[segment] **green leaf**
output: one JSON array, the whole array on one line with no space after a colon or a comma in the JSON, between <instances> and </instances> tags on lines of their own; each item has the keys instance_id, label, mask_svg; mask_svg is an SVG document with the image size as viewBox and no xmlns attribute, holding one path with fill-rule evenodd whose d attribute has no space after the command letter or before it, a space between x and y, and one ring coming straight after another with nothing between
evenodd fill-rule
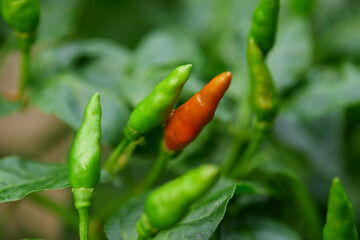
<instances>
[{"instance_id":1,"label":"green leaf","mask_svg":"<svg viewBox=\"0 0 360 240\"><path fill-rule=\"evenodd\" d=\"M292 86L297 83L299 77L310 68L314 58L313 53L314 48L313 44L311 28L311 22L305 17L293 14L289 14L279 19L278 32L276 38L276 42L274 47L269 54L268 61L269 68L272 74L275 83L278 90L283 90ZM296 41L296 47L293 46Z\"/></svg>"},{"instance_id":2,"label":"green leaf","mask_svg":"<svg viewBox=\"0 0 360 240\"><path fill-rule=\"evenodd\" d=\"M220 239L225 240L301 240L300 236L293 230L285 224L275 220L262 217L262 218L257 217L255 218L246 219L245 223L241 223L240 225L235 225L233 222L228 225L224 225L221 235Z\"/></svg>"},{"instance_id":3,"label":"green leaf","mask_svg":"<svg viewBox=\"0 0 360 240\"><path fill-rule=\"evenodd\" d=\"M331 66L326 65L318 68L311 72L308 78L308 85L302 89L283 106L283 114L294 117L299 117L307 120L316 119L350 106L360 102L360 93L358 90L360 87L359 77L360 73L360 69L356 64L349 62L345 62L338 66Z\"/></svg>"},{"instance_id":4,"label":"green leaf","mask_svg":"<svg viewBox=\"0 0 360 240\"><path fill-rule=\"evenodd\" d=\"M32 93L32 101L38 108L47 113L54 114L68 124L75 130L79 128L82 122L84 108L93 93L100 92L100 96L102 109L102 141L107 144L116 145L121 137L123 128L126 124L129 114L129 110L120 99L116 93L108 89L93 85L74 75L66 74L57 75L50 79L48 79L48 83Z\"/></svg>"},{"instance_id":5,"label":"green leaf","mask_svg":"<svg viewBox=\"0 0 360 240\"><path fill-rule=\"evenodd\" d=\"M319 52L320 58L327 58L339 56L345 56L360 57L360 47L358 43L360 42L360 33L359 29L360 19L360 15L358 14L350 18L347 18L337 23L320 35L319 40Z\"/></svg>"},{"instance_id":6,"label":"green leaf","mask_svg":"<svg viewBox=\"0 0 360 240\"><path fill-rule=\"evenodd\" d=\"M126 83L131 80L126 76L126 71L130 56L128 51L120 46L109 41L97 40L86 40L79 41L42 52L35 58L32 78L33 80L30 96L33 103L44 112L54 114L68 124L76 131L81 124L85 105L92 94L96 92L100 92L101 103L102 107L102 129L103 131L102 142L107 144L116 145L119 141L122 134L122 130L126 123L130 112L126 104L128 100L124 98L125 92L129 92Z\"/></svg>"},{"instance_id":7,"label":"green leaf","mask_svg":"<svg viewBox=\"0 0 360 240\"><path fill-rule=\"evenodd\" d=\"M196 41L192 38L190 34L185 34L184 30L178 29L163 29L153 31L146 35L136 49L128 78L125 85L126 90L124 94L134 108L145 96L146 96L152 91L157 84L165 78L178 66L184 64L194 64L194 70L192 71L192 75L185 85L184 90L185 94L190 91L193 95L195 89L200 90L202 86L199 82L197 75L197 69L199 70L203 64L203 61L199 46Z\"/></svg>"},{"instance_id":8,"label":"green leaf","mask_svg":"<svg viewBox=\"0 0 360 240\"><path fill-rule=\"evenodd\" d=\"M53 0L46 0L41 2L41 22L39 25L38 35L37 42L48 41L50 40L55 41L70 35L75 27L75 23L77 19L77 15L79 12L79 4L82 2L79 0L65 0L61 1Z\"/></svg>"},{"instance_id":9,"label":"green leaf","mask_svg":"<svg viewBox=\"0 0 360 240\"><path fill-rule=\"evenodd\" d=\"M224 179L219 181L210 192L190 208L189 212L179 224L170 229L159 232L154 239L195 239L199 240L204 239L210 239L216 229L223 218L229 201L234 195L235 191L245 194L254 193L256 190L249 184L244 183L236 184ZM108 239L136 240L137 237L136 224L143 212L145 200L148 194L144 194L132 200L116 212L107 222L105 226L105 231Z\"/></svg>"},{"instance_id":10,"label":"green leaf","mask_svg":"<svg viewBox=\"0 0 360 240\"><path fill-rule=\"evenodd\" d=\"M14 156L10 156L0 160L0 202L4 202L15 201L20 199L33 192L46 190L61 189L69 187L69 184L67 176L67 167L63 164L52 164L30 161L29 160Z\"/></svg>"}]
</instances>

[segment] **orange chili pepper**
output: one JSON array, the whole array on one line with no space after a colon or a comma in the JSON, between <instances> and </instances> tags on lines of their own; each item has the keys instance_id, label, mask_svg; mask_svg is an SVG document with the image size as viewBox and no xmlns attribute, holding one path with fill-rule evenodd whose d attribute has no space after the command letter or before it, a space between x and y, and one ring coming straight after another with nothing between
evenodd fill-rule
<instances>
[{"instance_id":1,"label":"orange chili pepper","mask_svg":"<svg viewBox=\"0 0 360 240\"><path fill-rule=\"evenodd\" d=\"M165 126L164 137L165 146L170 150L174 151L178 151L182 149L195 139L203 128L212 120L219 102L230 85L232 74L229 72L225 72L213 78L213 79L191 98L177 109L173 111L173 114Z\"/></svg>"}]
</instances>

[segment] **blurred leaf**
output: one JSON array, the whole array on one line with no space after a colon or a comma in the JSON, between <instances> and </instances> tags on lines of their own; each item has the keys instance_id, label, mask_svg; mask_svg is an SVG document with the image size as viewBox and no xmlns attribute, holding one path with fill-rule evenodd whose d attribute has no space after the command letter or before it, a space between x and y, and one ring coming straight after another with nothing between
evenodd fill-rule
<instances>
[{"instance_id":1,"label":"blurred leaf","mask_svg":"<svg viewBox=\"0 0 360 240\"><path fill-rule=\"evenodd\" d=\"M300 16L298 15L288 14L284 16L280 15L278 31L276 38L276 42L274 47L269 54L268 60L269 68L272 74L275 83L278 90L281 91L292 86L297 83L300 76L310 68L313 61L313 49L314 51L312 36L310 21L305 17Z\"/></svg>"},{"instance_id":2,"label":"blurred leaf","mask_svg":"<svg viewBox=\"0 0 360 240\"><path fill-rule=\"evenodd\" d=\"M343 117L341 113L333 113L333 114L311 121L303 121L295 116L284 115L279 117L276 122L276 126L274 130L277 139L284 145L296 150L304 155L308 163L316 173L313 177L318 178L332 179L336 175L341 175L342 170L342 141L343 121ZM322 194L318 191L314 193L320 195Z\"/></svg>"},{"instance_id":3,"label":"blurred leaf","mask_svg":"<svg viewBox=\"0 0 360 240\"><path fill-rule=\"evenodd\" d=\"M126 123L130 112L126 105L127 99L124 98L124 91L129 91L126 85L129 80L126 76L126 70L130 56L129 52L125 49L118 45L109 41L99 40L86 40L79 41L55 48L45 50L37 55L34 61L33 73L32 76L33 82L32 86L31 99L36 106L45 112L54 114L71 126L73 129L77 130L81 124L83 117L83 111L91 95L96 92L100 92L102 109L102 131L103 129L102 142L116 146L122 134L122 130Z\"/></svg>"},{"instance_id":4,"label":"blurred leaf","mask_svg":"<svg viewBox=\"0 0 360 240\"><path fill-rule=\"evenodd\" d=\"M202 59L199 51L199 47L192 37L183 30L177 30L169 28L170 29L166 29L153 31L146 35L137 47L134 63L137 73L153 67L160 67L192 63L196 66L196 64L201 64Z\"/></svg>"},{"instance_id":5,"label":"blurred leaf","mask_svg":"<svg viewBox=\"0 0 360 240\"><path fill-rule=\"evenodd\" d=\"M218 184L203 198L190 208L189 212L179 224L170 229L159 232L154 239L209 239L224 216L228 202L233 197L235 190L239 193L253 193L256 191L251 185L241 183L238 185L228 181L223 180L218 182ZM115 239L134 240L137 238L136 223L139 219L143 211L144 204L146 200L147 194L138 197L132 200L121 208L118 212L109 219L105 226L105 231L109 239Z\"/></svg>"},{"instance_id":6,"label":"blurred leaf","mask_svg":"<svg viewBox=\"0 0 360 240\"><path fill-rule=\"evenodd\" d=\"M60 1L54 0L40 0L41 13L40 22L38 32L38 37L37 41L39 42L53 40L51 41L55 41L70 35L74 29L77 15L79 10L79 6L82 0L64 0Z\"/></svg>"},{"instance_id":7,"label":"blurred leaf","mask_svg":"<svg viewBox=\"0 0 360 240\"><path fill-rule=\"evenodd\" d=\"M200 52L199 47L192 37L181 29L176 30L170 28L168 29L156 30L149 33L141 42L135 51L133 61L131 64L131 74L129 74L126 84L126 91L124 93L131 103L133 107L152 91L154 87L176 68L180 65L189 63L194 65L193 73L186 85L184 90L191 89L192 94L194 92L194 88L200 88L201 89L196 72L196 69L201 69L203 60Z\"/></svg>"},{"instance_id":8,"label":"blurred leaf","mask_svg":"<svg viewBox=\"0 0 360 240\"><path fill-rule=\"evenodd\" d=\"M62 72L74 72L94 84L110 88L115 91L122 88L122 83L130 80L126 78L126 71L131 55L128 49L108 40L98 39L94 40L82 40L73 42L55 47L44 49L35 56L33 61L32 78L32 84L35 85L42 84L49 77Z\"/></svg>"},{"instance_id":9,"label":"blurred leaf","mask_svg":"<svg viewBox=\"0 0 360 240\"><path fill-rule=\"evenodd\" d=\"M307 78L308 82L308 85L302 89L298 91L298 93L284 104L283 111L285 115L291 115L305 119L314 119L319 118L331 113L360 102L360 93L358 90L360 87L359 75L360 77L360 68L356 65L350 62L346 62L337 67L333 66L324 66L314 69Z\"/></svg>"},{"instance_id":10,"label":"blurred leaf","mask_svg":"<svg viewBox=\"0 0 360 240\"><path fill-rule=\"evenodd\" d=\"M316 0L315 3L314 15L314 19L315 25L317 32L321 32L333 28L336 23L352 16L355 12L359 13L360 8L360 4L358 1L348 0Z\"/></svg>"},{"instance_id":11,"label":"blurred leaf","mask_svg":"<svg viewBox=\"0 0 360 240\"><path fill-rule=\"evenodd\" d=\"M12 114L13 113L17 111L21 108L21 103L19 102L12 102L5 100L2 94L0 94L0 117L1 117Z\"/></svg>"},{"instance_id":12,"label":"blurred leaf","mask_svg":"<svg viewBox=\"0 0 360 240\"><path fill-rule=\"evenodd\" d=\"M346 56L359 57L360 55L360 48L359 44L360 40L360 33L359 29L360 21L360 14L344 19L338 22L333 26L326 31L325 31L320 35L318 44L319 50L319 54L321 59L325 59L337 57L342 57Z\"/></svg>"},{"instance_id":13,"label":"blurred leaf","mask_svg":"<svg viewBox=\"0 0 360 240\"><path fill-rule=\"evenodd\" d=\"M46 190L61 189L69 187L69 184L67 174L67 169L66 165L60 164L52 164L29 161L29 160L14 156L10 156L0 160L0 202L16 201L33 192Z\"/></svg>"},{"instance_id":14,"label":"blurred leaf","mask_svg":"<svg viewBox=\"0 0 360 240\"><path fill-rule=\"evenodd\" d=\"M246 220L245 222L238 225L234 222L224 226L222 229L220 239L227 240L299 240L301 239L299 235L285 224L275 220L271 219L261 218L257 217Z\"/></svg>"},{"instance_id":15,"label":"blurred leaf","mask_svg":"<svg viewBox=\"0 0 360 240\"><path fill-rule=\"evenodd\" d=\"M68 124L75 130L79 128L82 122L84 109L89 100L91 95L96 92L100 92L100 98L102 109L102 141L107 144L116 145L121 137L123 127L126 125L129 114L129 110L124 104L115 92L103 87L92 84L75 75L67 74L61 74L48 79L47 83L33 91L31 100L38 108L47 113L54 114Z\"/></svg>"}]
</instances>

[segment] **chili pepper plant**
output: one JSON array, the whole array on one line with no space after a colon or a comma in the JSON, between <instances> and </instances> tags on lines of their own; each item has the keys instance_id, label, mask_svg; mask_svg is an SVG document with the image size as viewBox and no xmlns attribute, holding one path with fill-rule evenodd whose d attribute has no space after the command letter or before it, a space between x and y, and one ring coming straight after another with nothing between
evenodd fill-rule
<instances>
[{"instance_id":1,"label":"chili pepper plant","mask_svg":"<svg viewBox=\"0 0 360 240\"><path fill-rule=\"evenodd\" d=\"M25 0L0 0L0 158L0 239L163 240L281 240L357 240L360 212L359 148L360 144L360 72L359 23L360 3L352 0L261 0L137 1Z\"/></svg>"}]
</instances>

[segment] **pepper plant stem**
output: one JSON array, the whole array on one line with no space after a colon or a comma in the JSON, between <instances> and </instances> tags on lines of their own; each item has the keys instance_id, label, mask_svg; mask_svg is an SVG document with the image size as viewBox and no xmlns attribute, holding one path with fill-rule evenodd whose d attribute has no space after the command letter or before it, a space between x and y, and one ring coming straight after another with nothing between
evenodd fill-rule
<instances>
[{"instance_id":1,"label":"pepper plant stem","mask_svg":"<svg viewBox=\"0 0 360 240\"><path fill-rule=\"evenodd\" d=\"M248 99L247 94L242 100L240 106L238 110L238 119L236 126L238 126L237 131L240 134L236 134L225 159L222 164L221 171L222 175L227 176L233 168L241 153L243 149L246 145L249 139L248 133L247 129L249 125L251 117L251 110Z\"/></svg>"},{"instance_id":2,"label":"pepper plant stem","mask_svg":"<svg viewBox=\"0 0 360 240\"><path fill-rule=\"evenodd\" d=\"M27 88L29 76L29 72L30 56L30 51L29 49L27 50L21 50L21 71L20 78L18 86L19 98L22 99L23 99L25 92Z\"/></svg>"},{"instance_id":3,"label":"pepper plant stem","mask_svg":"<svg viewBox=\"0 0 360 240\"><path fill-rule=\"evenodd\" d=\"M249 167L252 158L258 149L259 146L263 138L263 133L259 131L255 131L255 132L252 139L250 143L246 149L244 154L234 167L232 172L230 172L230 176L232 177L239 178L245 178L249 172Z\"/></svg>"},{"instance_id":4,"label":"pepper plant stem","mask_svg":"<svg viewBox=\"0 0 360 240\"><path fill-rule=\"evenodd\" d=\"M160 149L160 153L154 165L146 176L144 180L141 185L141 189L146 190L154 185L164 173L168 164L169 160L173 157L174 153L173 151L169 151L164 145L164 143L162 143Z\"/></svg>"},{"instance_id":5,"label":"pepper plant stem","mask_svg":"<svg viewBox=\"0 0 360 240\"><path fill-rule=\"evenodd\" d=\"M125 193L125 194L120 196L116 199L106 205L107 206L99 211L100 212L95 213L94 219L99 221L103 221L116 211L120 206L127 202L130 198L143 192L151 188L162 175L166 169L169 160L173 157L176 153L165 149L164 143L162 143L159 156L154 165L150 170L144 179L144 181Z\"/></svg>"},{"instance_id":6,"label":"pepper plant stem","mask_svg":"<svg viewBox=\"0 0 360 240\"><path fill-rule=\"evenodd\" d=\"M122 140L111 154L107 160L105 164L105 168L110 174L114 174L115 172L115 171L114 167L119 157L124 151L128 145L132 142L129 138L125 137Z\"/></svg>"},{"instance_id":7,"label":"pepper plant stem","mask_svg":"<svg viewBox=\"0 0 360 240\"><path fill-rule=\"evenodd\" d=\"M85 208L87 209L80 209L78 210L79 216L79 228L80 240L88 240L89 222L89 209Z\"/></svg>"}]
</instances>

